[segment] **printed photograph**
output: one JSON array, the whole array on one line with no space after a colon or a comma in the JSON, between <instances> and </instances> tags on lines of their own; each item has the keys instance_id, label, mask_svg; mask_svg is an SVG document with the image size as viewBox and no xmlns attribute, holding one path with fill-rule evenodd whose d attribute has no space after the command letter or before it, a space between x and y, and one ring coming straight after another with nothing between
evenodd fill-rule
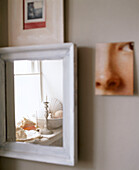
<instances>
[{"instance_id":1,"label":"printed photograph","mask_svg":"<svg viewBox=\"0 0 139 170\"><path fill-rule=\"evenodd\" d=\"M133 84L133 69L134 71L133 64L133 59L134 53L133 51L134 47L134 43L132 42L121 42L117 43L98 43L96 46L96 54L95 73L95 94L98 95L133 95L133 89L134 91Z\"/></svg>"},{"instance_id":2,"label":"printed photograph","mask_svg":"<svg viewBox=\"0 0 139 170\"><path fill-rule=\"evenodd\" d=\"M23 19L24 21L23 28L26 29L41 28L46 27L46 13L45 9L46 9L45 5L45 0L23 0L23 17L24 15Z\"/></svg>"},{"instance_id":3,"label":"printed photograph","mask_svg":"<svg viewBox=\"0 0 139 170\"><path fill-rule=\"evenodd\" d=\"M28 20L33 19L39 19L43 17L43 2L41 1L42 2L37 1L35 2L31 2L27 3L28 12L27 16L28 14Z\"/></svg>"}]
</instances>

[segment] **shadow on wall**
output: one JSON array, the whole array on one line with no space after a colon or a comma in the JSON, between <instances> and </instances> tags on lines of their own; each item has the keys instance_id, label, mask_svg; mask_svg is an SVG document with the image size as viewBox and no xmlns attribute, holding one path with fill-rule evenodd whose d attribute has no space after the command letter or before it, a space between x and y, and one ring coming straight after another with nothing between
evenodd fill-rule
<instances>
[{"instance_id":1,"label":"shadow on wall","mask_svg":"<svg viewBox=\"0 0 139 170\"><path fill-rule=\"evenodd\" d=\"M17 162L16 164L14 160L16 159L8 158L4 158L0 157L0 170L8 170L9 169L9 165L10 165L10 169L13 170L19 170L20 169ZM8 161L8 165L7 163Z\"/></svg>"},{"instance_id":2,"label":"shadow on wall","mask_svg":"<svg viewBox=\"0 0 139 170\"><path fill-rule=\"evenodd\" d=\"M7 6L8 0L3 0L5 1L0 0L0 47L3 47L8 46L8 14L7 9L8 11L8 4Z\"/></svg>"},{"instance_id":3,"label":"shadow on wall","mask_svg":"<svg viewBox=\"0 0 139 170\"><path fill-rule=\"evenodd\" d=\"M135 52L135 49L134 52L134 92L135 96L138 96L139 95L138 88L138 80L137 69L137 65L136 56L137 56Z\"/></svg>"},{"instance_id":4,"label":"shadow on wall","mask_svg":"<svg viewBox=\"0 0 139 170\"><path fill-rule=\"evenodd\" d=\"M79 160L81 160L87 162L95 162L91 159L94 159L93 155L94 151L94 138L93 140L94 134L94 113L93 109L94 101L93 103L94 87L95 83L94 82L94 72L95 54L94 49L90 48L82 47L78 49L78 95L78 104L79 102L78 109L78 131L79 137L78 135L79 145L78 143L79 149Z\"/></svg>"}]
</instances>

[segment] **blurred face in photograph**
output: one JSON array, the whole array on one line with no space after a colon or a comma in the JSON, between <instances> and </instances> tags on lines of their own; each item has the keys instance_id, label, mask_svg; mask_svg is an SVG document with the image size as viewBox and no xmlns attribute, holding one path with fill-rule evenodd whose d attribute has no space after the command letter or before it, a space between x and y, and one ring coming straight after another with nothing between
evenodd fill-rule
<instances>
[{"instance_id":1,"label":"blurred face in photograph","mask_svg":"<svg viewBox=\"0 0 139 170\"><path fill-rule=\"evenodd\" d=\"M133 95L133 42L121 42L119 43L100 43L96 45L96 54L95 83L95 94L98 95Z\"/></svg>"}]
</instances>

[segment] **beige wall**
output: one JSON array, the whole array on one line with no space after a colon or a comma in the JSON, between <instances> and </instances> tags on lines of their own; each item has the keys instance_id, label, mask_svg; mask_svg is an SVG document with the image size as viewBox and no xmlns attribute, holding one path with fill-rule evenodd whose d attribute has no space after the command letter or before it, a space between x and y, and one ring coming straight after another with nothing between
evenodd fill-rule
<instances>
[{"instance_id":1,"label":"beige wall","mask_svg":"<svg viewBox=\"0 0 139 170\"><path fill-rule=\"evenodd\" d=\"M77 170L139 170L139 165L138 161L139 157L139 103L138 88L137 88L139 81L138 77L139 69L139 20L139 0L65 0L65 12L66 40L71 41L77 44L79 48L78 50L79 58L79 162L74 168L40 163L36 163L27 161L2 158L0 160L0 170L68 170L72 169ZM95 44L99 42L129 41L131 40L135 42L135 80L136 94L132 97L110 96L94 96L94 70Z\"/></svg>"}]
</instances>

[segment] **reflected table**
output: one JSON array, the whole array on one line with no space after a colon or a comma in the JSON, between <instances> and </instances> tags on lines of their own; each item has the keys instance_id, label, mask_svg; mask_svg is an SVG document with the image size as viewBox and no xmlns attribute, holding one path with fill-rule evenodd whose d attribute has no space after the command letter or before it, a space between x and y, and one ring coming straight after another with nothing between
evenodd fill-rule
<instances>
[{"instance_id":1,"label":"reflected table","mask_svg":"<svg viewBox=\"0 0 139 170\"><path fill-rule=\"evenodd\" d=\"M51 131L53 131L53 134L47 135L41 135L41 138L37 138L27 142L28 143L38 144L40 145L55 146L63 146L63 132L62 128L59 128Z\"/></svg>"}]
</instances>

